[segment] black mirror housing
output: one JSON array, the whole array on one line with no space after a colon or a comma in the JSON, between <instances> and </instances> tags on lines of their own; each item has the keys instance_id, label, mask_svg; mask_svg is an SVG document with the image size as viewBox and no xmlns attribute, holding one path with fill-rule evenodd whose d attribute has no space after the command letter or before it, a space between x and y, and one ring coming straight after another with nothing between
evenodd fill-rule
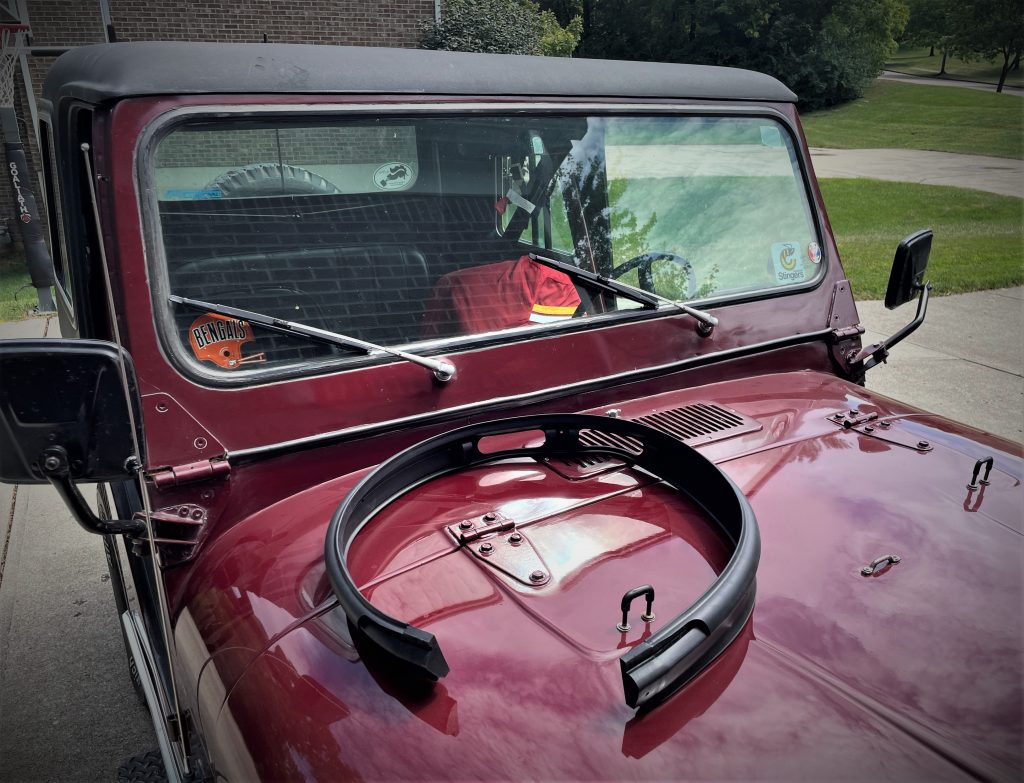
<instances>
[{"instance_id":1,"label":"black mirror housing","mask_svg":"<svg viewBox=\"0 0 1024 783\"><path fill-rule=\"evenodd\" d=\"M927 266L934 233L928 228L906 236L898 245L893 262L884 302L886 309L894 309L917 297L924 284L923 279Z\"/></svg>"},{"instance_id":2,"label":"black mirror housing","mask_svg":"<svg viewBox=\"0 0 1024 783\"><path fill-rule=\"evenodd\" d=\"M66 451L69 479L88 482L115 481L135 475L131 459L136 454L131 419L121 377L120 361L124 362L135 423L141 428L141 411L133 364L128 355L110 342L76 339L25 339L0 341L0 483L41 484L49 480L43 469L44 451L58 447ZM144 443L141 431L136 433L140 450Z\"/></svg>"}]
</instances>

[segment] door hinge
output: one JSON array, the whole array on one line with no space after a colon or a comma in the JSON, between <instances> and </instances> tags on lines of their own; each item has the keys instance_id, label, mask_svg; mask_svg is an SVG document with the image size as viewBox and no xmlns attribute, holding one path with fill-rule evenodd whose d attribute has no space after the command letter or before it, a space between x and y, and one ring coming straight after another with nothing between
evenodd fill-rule
<instances>
[{"instance_id":1,"label":"door hinge","mask_svg":"<svg viewBox=\"0 0 1024 783\"><path fill-rule=\"evenodd\" d=\"M832 330L832 338L835 343L846 339L857 337L865 332L865 328L859 324L857 325L836 328Z\"/></svg>"},{"instance_id":2,"label":"door hinge","mask_svg":"<svg viewBox=\"0 0 1024 783\"><path fill-rule=\"evenodd\" d=\"M161 489L229 475L231 469L230 465L225 457L220 457L163 469L150 475L156 488Z\"/></svg>"}]
</instances>

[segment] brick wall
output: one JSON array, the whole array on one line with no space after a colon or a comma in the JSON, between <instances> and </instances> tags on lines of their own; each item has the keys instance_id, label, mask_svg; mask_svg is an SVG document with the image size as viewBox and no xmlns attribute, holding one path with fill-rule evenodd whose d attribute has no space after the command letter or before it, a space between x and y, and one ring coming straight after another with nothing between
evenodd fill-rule
<instances>
[{"instance_id":1,"label":"brick wall","mask_svg":"<svg viewBox=\"0 0 1024 783\"><path fill-rule=\"evenodd\" d=\"M434 0L307 0L297 3L274 0L204 0L189 2L178 0L108 0L118 41L166 40L260 42L266 35L269 42L406 47L415 47L421 22L433 18ZM105 41L98 0L28 0L33 46L69 47ZM15 107L22 122L22 135L36 182L41 168L30 125L30 115L19 75ZM8 218L13 234L17 235L10 185L5 177L0 185L0 218ZM31 57L30 69L37 96L41 93L43 81L54 58Z\"/></svg>"}]
</instances>

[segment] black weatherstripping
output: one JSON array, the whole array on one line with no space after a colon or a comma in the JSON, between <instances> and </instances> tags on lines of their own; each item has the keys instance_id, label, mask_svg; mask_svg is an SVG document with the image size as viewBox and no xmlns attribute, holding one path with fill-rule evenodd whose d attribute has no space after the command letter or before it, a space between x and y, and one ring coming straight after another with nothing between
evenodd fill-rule
<instances>
[{"instance_id":1,"label":"black weatherstripping","mask_svg":"<svg viewBox=\"0 0 1024 783\"><path fill-rule=\"evenodd\" d=\"M630 707L643 707L671 693L691 679L736 638L752 611L761 544L755 516L744 494L715 464L677 439L628 420L576 414L550 414L508 419L469 426L424 441L387 460L366 476L343 500L332 517L325 544L326 569L337 597L350 622L376 647L406 665L411 673L434 680L447 675L450 669L435 635L381 612L361 595L346 565L349 546L365 525L387 505L419 484L467 468L520 457L562 457L595 454L611 455L660 478L701 508L734 547L729 562L702 596L693 605L620 658L625 700ZM482 437L540 430L545 436L543 444L484 453L478 448ZM626 437L639 444L638 451L606 446L587 446L580 441L580 432L588 430Z\"/></svg>"}]
</instances>

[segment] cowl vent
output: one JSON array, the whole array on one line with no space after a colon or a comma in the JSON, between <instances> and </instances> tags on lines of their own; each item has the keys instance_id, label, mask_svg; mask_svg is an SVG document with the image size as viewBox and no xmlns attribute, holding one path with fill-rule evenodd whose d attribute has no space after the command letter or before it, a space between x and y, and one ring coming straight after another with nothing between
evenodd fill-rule
<instances>
[{"instance_id":1,"label":"cowl vent","mask_svg":"<svg viewBox=\"0 0 1024 783\"><path fill-rule=\"evenodd\" d=\"M763 429L760 423L734 410L712 403L695 403L637 417L635 421L674 437L690 446L699 446ZM568 478L577 478L589 475L617 460L608 456L594 454L575 457L564 460L553 459L547 460L550 465ZM579 433L582 444L593 446L612 446L639 453L640 444L630 438L592 430L584 430Z\"/></svg>"}]
</instances>

